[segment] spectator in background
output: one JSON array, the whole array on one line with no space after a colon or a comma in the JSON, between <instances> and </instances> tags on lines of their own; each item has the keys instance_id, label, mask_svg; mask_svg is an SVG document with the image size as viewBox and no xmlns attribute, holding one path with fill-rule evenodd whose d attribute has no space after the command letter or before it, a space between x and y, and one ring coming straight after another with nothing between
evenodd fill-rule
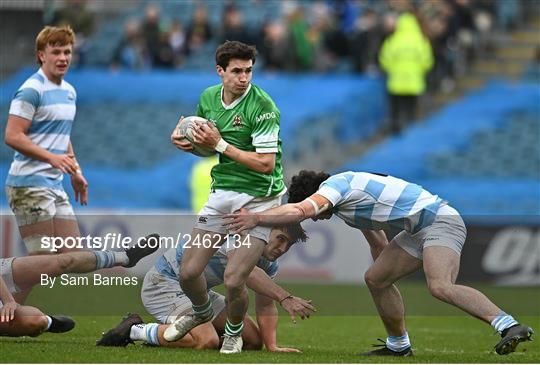
<instances>
[{"instance_id":1,"label":"spectator in background","mask_svg":"<svg viewBox=\"0 0 540 365\"><path fill-rule=\"evenodd\" d=\"M527 82L531 82L540 83L540 46L538 46L535 51L534 58L528 63L526 68L522 77L523 81Z\"/></svg>"},{"instance_id":2,"label":"spectator in background","mask_svg":"<svg viewBox=\"0 0 540 365\"><path fill-rule=\"evenodd\" d=\"M222 16L222 22L221 37L220 42L224 42L228 40L234 41L233 40L242 42L248 44L255 44L255 39L251 35L246 26L242 12L233 4L228 4L224 9Z\"/></svg>"},{"instance_id":3,"label":"spectator in background","mask_svg":"<svg viewBox=\"0 0 540 365\"><path fill-rule=\"evenodd\" d=\"M182 23L178 20L174 20L171 26L171 29L169 35L169 42L171 49L173 53L174 63L175 67L180 67L184 63L186 55L186 49L187 45L186 38L186 34Z\"/></svg>"},{"instance_id":4,"label":"spectator in background","mask_svg":"<svg viewBox=\"0 0 540 365\"><path fill-rule=\"evenodd\" d=\"M92 36L95 30L95 16L86 6L86 0L67 0L63 7L54 14L52 24L62 27L63 26L70 26L75 32L77 39L77 43L74 47L74 58L73 63L76 65L81 66L85 64L85 56L88 50L88 38Z\"/></svg>"},{"instance_id":5,"label":"spectator in background","mask_svg":"<svg viewBox=\"0 0 540 365\"><path fill-rule=\"evenodd\" d=\"M371 9L367 9L357 18L355 25L350 41L350 50L353 66L353 71L360 73L376 73L378 69L377 55L382 43L383 32L379 23L379 18L376 12Z\"/></svg>"},{"instance_id":6,"label":"spectator in background","mask_svg":"<svg viewBox=\"0 0 540 365\"><path fill-rule=\"evenodd\" d=\"M419 23L413 14L406 12L399 16L395 32L384 41L379 56L380 65L387 74L387 89L390 97L391 117L391 131L398 134L406 122L414 120L416 116L418 97L424 93L426 86L426 76L433 64L432 50L429 41L421 31Z\"/></svg>"},{"instance_id":7,"label":"spectator in background","mask_svg":"<svg viewBox=\"0 0 540 365\"><path fill-rule=\"evenodd\" d=\"M144 38L140 33L139 24L134 18L126 22L124 26L124 33L122 38L115 51L112 66L113 68L120 67L124 67L130 69L142 69L150 66L150 61L146 42Z\"/></svg>"},{"instance_id":8,"label":"spectator in background","mask_svg":"<svg viewBox=\"0 0 540 365\"><path fill-rule=\"evenodd\" d=\"M314 55L314 47L308 36L309 25L305 17L304 10L300 7L294 4L289 8L285 9L289 33L290 33L291 51L292 54L290 67L295 71L307 71L311 69L313 65Z\"/></svg>"},{"instance_id":9,"label":"spectator in background","mask_svg":"<svg viewBox=\"0 0 540 365\"><path fill-rule=\"evenodd\" d=\"M212 39L213 35L212 29L208 17L208 13L206 7L200 6L196 8L192 17L192 21L188 29L187 34L187 50L188 54L193 52L199 49L207 42Z\"/></svg>"},{"instance_id":10,"label":"spectator in background","mask_svg":"<svg viewBox=\"0 0 540 365\"><path fill-rule=\"evenodd\" d=\"M154 66L159 58L160 45L163 38L161 34L160 25L160 9L157 5L153 4L149 4L145 10L145 16L141 28L141 34L145 42L146 48L148 51L150 59Z\"/></svg>"},{"instance_id":11,"label":"spectator in background","mask_svg":"<svg viewBox=\"0 0 540 365\"><path fill-rule=\"evenodd\" d=\"M270 21L263 24L262 37L260 48L262 57L264 61L264 70L273 71L285 69L290 62L289 58L290 50L289 41L287 35L287 30L282 21Z\"/></svg>"}]
</instances>

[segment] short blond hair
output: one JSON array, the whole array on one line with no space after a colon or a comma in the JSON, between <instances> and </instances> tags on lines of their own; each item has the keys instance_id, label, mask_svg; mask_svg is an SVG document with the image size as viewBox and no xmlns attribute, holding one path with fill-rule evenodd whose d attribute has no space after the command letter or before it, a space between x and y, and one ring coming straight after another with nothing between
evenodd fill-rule
<instances>
[{"instance_id":1,"label":"short blond hair","mask_svg":"<svg viewBox=\"0 0 540 365\"><path fill-rule=\"evenodd\" d=\"M47 45L56 46L75 45L75 34L70 26L54 27L56 26L45 26L36 37L36 57L37 63L41 65L42 63L38 55L38 51L44 51Z\"/></svg>"}]
</instances>

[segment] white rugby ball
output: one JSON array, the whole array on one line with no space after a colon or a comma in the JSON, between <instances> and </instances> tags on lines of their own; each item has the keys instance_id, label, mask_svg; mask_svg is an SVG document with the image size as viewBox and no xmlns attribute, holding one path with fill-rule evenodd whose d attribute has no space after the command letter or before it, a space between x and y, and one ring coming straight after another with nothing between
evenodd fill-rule
<instances>
[{"instance_id":1,"label":"white rugby ball","mask_svg":"<svg viewBox=\"0 0 540 365\"><path fill-rule=\"evenodd\" d=\"M211 123L206 119L196 116L188 116L179 121L175 129L175 134L185 135L183 136L192 143L193 147L192 153L198 156L204 157L208 157L214 155L217 151L208 149L199 145L194 142L193 137L194 126L196 123L203 124Z\"/></svg>"}]
</instances>

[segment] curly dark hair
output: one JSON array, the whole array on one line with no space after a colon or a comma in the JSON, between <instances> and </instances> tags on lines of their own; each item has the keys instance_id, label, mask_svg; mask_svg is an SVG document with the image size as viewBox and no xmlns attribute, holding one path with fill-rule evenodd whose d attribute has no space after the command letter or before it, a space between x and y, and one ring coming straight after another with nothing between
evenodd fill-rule
<instances>
[{"instance_id":1,"label":"curly dark hair","mask_svg":"<svg viewBox=\"0 0 540 365\"><path fill-rule=\"evenodd\" d=\"M243 43L238 41L226 41L217 48L215 56L216 64L220 66L225 70L228 66L231 59L250 60L255 64L256 59L257 55L257 51L255 47Z\"/></svg>"},{"instance_id":2,"label":"curly dark hair","mask_svg":"<svg viewBox=\"0 0 540 365\"><path fill-rule=\"evenodd\" d=\"M300 202L313 194L318 190L321 183L329 178L330 174L323 172L318 172L306 170L301 170L298 175L293 176L289 189L289 196L288 203L295 203Z\"/></svg>"}]
</instances>

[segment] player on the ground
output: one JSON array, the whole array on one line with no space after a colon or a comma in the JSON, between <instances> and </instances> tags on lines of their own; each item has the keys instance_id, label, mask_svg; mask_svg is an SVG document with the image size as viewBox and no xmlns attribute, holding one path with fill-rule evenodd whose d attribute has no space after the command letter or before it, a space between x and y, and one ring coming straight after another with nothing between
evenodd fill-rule
<instances>
[{"instance_id":1,"label":"player on the ground","mask_svg":"<svg viewBox=\"0 0 540 365\"><path fill-rule=\"evenodd\" d=\"M256 59L256 48L236 41L227 41L216 49L216 70L223 83L206 89L201 95L197 110L197 115L214 122L198 126L194 134L195 143L220 153L219 163L212 169L212 191L207 203L199 213L198 221L191 235L196 242L210 241L212 248L192 247L185 250L179 275L181 288L193 304L193 313L181 317L166 330L165 338L171 342L182 337L197 325L210 321L214 316L212 305L206 289L203 271L211 257L229 234L223 225L222 215L234 212L244 207L254 211L260 211L280 205L282 196L285 192L281 162L281 142L279 138L280 112L269 95L257 86L251 83L253 66ZM227 319L225 327L225 338L221 349L222 353L241 353L243 321L248 305L248 298L245 284L247 279L260 257L270 234L270 227L255 227L239 240L243 244L229 260L224 273L224 282L227 292ZM182 136L173 134L170 139L181 150L190 151L193 145Z\"/></svg>"},{"instance_id":2,"label":"player on the ground","mask_svg":"<svg viewBox=\"0 0 540 365\"><path fill-rule=\"evenodd\" d=\"M204 349L217 349L219 345L219 336L224 333L227 314L225 310L226 302L224 296L209 289L209 295L214 313L212 321L204 323L190 330L187 335L174 342L167 342L164 338L165 329L180 316L190 312L192 304L183 292L177 279L185 249L182 244L175 248L171 248L157 260L153 268L146 274L141 291L141 297L146 310L160 322L144 324L139 314L128 315L118 326L104 334L97 344L103 346L124 346L137 340L141 340L156 346L181 347ZM292 320L298 315L303 319L309 316L315 309L310 302L292 295L273 282L278 270L277 258L284 254L295 242L307 240L305 233L299 224L273 229L268 242L263 251L263 256L248 277L247 284L256 294L256 311L259 328L248 315L244 318L243 349L261 349L263 344L269 352L300 352L296 349L277 346L277 326L278 316L275 302L279 302L291 316ZM234 248L224 244L211 258L203 273L208 289L222 284L228 258L234 255Z\"/></svg>"},{"instance_id":3,"label":"player on the ground","mask_svg":"<svg viewBox=\"0 0 540 365\"><path fill-rule=\"evenodd\" d=\"M16 300L17 294L31 288L41 282L42 274L46 274L50 279L68 273L87 273L105 268L109 268L117 266L132 267L136 265L140 259L156 251L158 247L151 242L147 244L150 239L159 241L159 235L153 234L142 239L134 246L124 251L83 251L71 252L55 255L38 255L22 257L0 258L0 336L36 336L46 331L59 333L71 330L75 324L73 320L67 317L46 315L35 307L20 305Z\"/></svg>"},{"instance_id":4,"label":"player on the ground","mask_svg":"<svg viewBox=\"0 0 540 365\"><path fill-rule=\"evenodd\" d=\"M78 237L80 234L74 213L62 185L63 173L71 174L71 182L75 195L75 199L85 206L88 201L88 184L75 157L70 135L76 112L76 93L74 88L64 80L71 62L75 35L70 27L53 27L47 26L36 37L36 58L40 68L37 72L27 79L15 94L11 103L5 134L5 143L16 150L6 182L6 192L9 204L16 218L23 241L30 252L41 251L41 238L45 236L54 237Z\"/></svg>"},{"instance_id":5,"label":"player on the ground","mask_svg":"<svg viewBox=\"0 0 540 365\"><path fill-rule=\"evenodd\" d=\"M531 339L534 330L525 325L520 325L511 315L507 314L494 304L482 293L472 288L456 284L462 247L466 237L466 228L458 212L439 197L428 192L418 185L390 176L361 172L345 172L331 176L323 172L303 171L293 178L289 193L291 203L264 212L231 214L229 228L234 231L241 231L259 225L271 225L288 224L308 219L329 219L334 213L350 226L364 230L396 229L401 230L379 256L365 274L365 280L388 334L384 347L363 355L412 356L411 344L405 327L403 301L394 291L393 282L423 267L429 290L434 297L453 305L490 324L500 333L502 338L495 347L497 353L503 355L514 351L519 343Z\"/></svg>"}]
</instances>

